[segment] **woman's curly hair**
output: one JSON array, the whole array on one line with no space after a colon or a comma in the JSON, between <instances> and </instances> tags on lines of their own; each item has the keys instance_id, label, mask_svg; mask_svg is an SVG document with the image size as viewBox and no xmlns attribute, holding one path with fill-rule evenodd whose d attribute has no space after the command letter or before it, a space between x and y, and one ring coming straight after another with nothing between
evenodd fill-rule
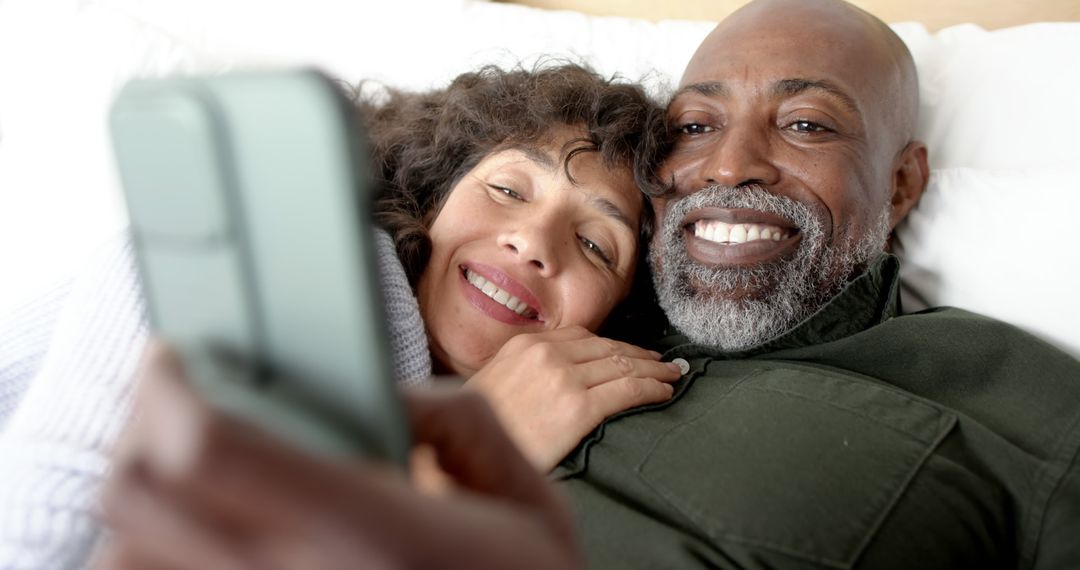
<instances>
[{"instance_id":1,"label":"woman's curly hair","mask_svg":"<svg viewBox=\"0 0 1080 570\"><path fill-rule=\"evenodd\" d=\"M579 64L546 62L532 69L488 67L458 76L446 88L418 93L385 88L371 97L356 96L372 159L372 174L378 192L375 205L376 222L391 234L398 254L414 288L431 254L428 230L453 187L488 154L509 148L549 144L558 128L582 128L583 138L569 142L563 149L563 169L580 152L598 152L605 167L629 167L642 194L643 207L638 268L631 296L638 298L653 291L644 255L653 229L653 212L645 193L655 193L662 188L655 171L667 134L664 110L637 84L606 78Z\"/></svg>"}]
</instances>

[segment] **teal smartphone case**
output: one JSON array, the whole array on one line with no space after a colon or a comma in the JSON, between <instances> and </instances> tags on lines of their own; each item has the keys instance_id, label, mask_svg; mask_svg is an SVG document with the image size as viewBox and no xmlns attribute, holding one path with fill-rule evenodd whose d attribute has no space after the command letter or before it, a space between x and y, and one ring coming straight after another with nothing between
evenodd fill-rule
<instances>
[{"instance_id":1,"label":"teal smartphone case","mask_svg":"<svg viewBox=\"0 0 1080 570\"><path fill-rule=\"evenodd\" d=\"M351 104L329 78L310 70L234 74L214 77L131 81L120 93L109 116L114 148L128 207L142 282L154 331L179 348L192 380L211 401L311 450L328 453L372 455L405 464L410 444L394 380L374 251L366 150Z\"/></svg>"}]
</instances>

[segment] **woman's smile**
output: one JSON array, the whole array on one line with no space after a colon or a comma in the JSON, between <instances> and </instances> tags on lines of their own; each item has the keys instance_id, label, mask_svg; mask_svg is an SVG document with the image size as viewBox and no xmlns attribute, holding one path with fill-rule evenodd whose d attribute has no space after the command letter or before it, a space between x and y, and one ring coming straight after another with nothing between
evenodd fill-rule
<instances>
[{"instance_id":1,"label":"woman's smile","mask_svg":"<svg viewBox=\"0 0 1080 570\"><path fill-rule=\"evenodd\" d=\"M469 303L492 318L510 325L536 325L544 322L540 303L530 291L504 272L494 267L478 263L461 265L462 291Z\"/></svg>"}]
</instances>

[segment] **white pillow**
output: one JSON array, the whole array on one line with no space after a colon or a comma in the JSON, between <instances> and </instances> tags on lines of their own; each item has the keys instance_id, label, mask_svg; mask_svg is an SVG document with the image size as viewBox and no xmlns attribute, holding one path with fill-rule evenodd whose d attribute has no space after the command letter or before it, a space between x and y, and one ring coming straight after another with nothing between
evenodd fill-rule
<instances>
[{"instance_id":1,"label":"white pillow","mask_svg":"<svg viewBox=\"0 0 1080 570\"><path fill-rule=\"evenodd\" d=\"M105 132L106 103L125 78L130 76L312 63L352 83L368 77L406 88L429 88L484 63L514 63L546 54L584 59L603 73L646 80L658 94L677 82L686 61L713 26L712 22L650 21L537 10L520 6L464 0L402 0L374 3L351 0L186 0L2 0L0 10L0 249L0 265L19 277L0 281L0 287L21 282L29 261L60 252L87 251L123 220ZM930 34L919 23L892 26L911 48L920 72L922 102L918 136L928 143L934 176L922 203L900 231L910 290L927 304L952 304L1009 320L1075 351L1080 345L1080 328L1075 326L1080 298L1060 288L1076 279L1076 260L1064 239L1064 214L1080 194L1075 168L1080 164L1080 145L1072 140L1080 129L1080 113L1072 112L1080 86L1080 22L1032 25L989 32L968 24ZM1039 295L1004 294L1002 284L1026 278L1026 290L1038 285ZM1035 238L1006 238L1019 225L1034 226ZM1037 272L1027 263L1046 258ZM9 293L0 288L0 312ZM1024 271L999 269L1001 262Z\"/></svg>"},{"instance_id":2,"label":"white pillow","mask_svg":"<svg viewBox=\"0 0 1080 570\"><path fill-rule=\"evenodd\" d=\"M1080 298L1075 289L1080 280L1080 260L1073 247L1075 217L1080 210L1080 167L1064 169L1033 169L994 171L961 168L936 170L921 201L897 230L895 247L903 260L903 304L906 312L941 305L960 307L1015 324L1055 344L1080 358Z\"/></svg>"},{"instance_id":3,"label":"white pillow","mask_svg":"<svg viewBox=\"0 0 1080 570\"><path fill-rule=\"evenodd\" d=\"M1072 167L1080 163L1080 146L1075 138L1080 129L1080 113L1075 112L1080 91L1080 22L1035 24L988 32L970 24L939 31L926 45L927 38L911 38L919 70L921 86L921 110L919 136L929 145L931 168L964 167L982 169L1051 168Z\"/></svg>"},{"instance_id":4,"label":"white pillow","mask_svg":"<svg viewBox=\"0 0 1080 570\"><path fill-rule=\"evenodd\" d=\"M1080 22L1035 24L990 32L971 25L958 26L931 35L914 30L900 32L916 57L921 83L920 123L917 136L928 144L933 177L919 205L897 231L904 263L905 307L910 310L939 305L957 306L1014 323L1080 357L1080 297L1071 291L1080 276L1080 257L1070 247L1073 217L1080 208L1080 147L1075 138L1080 129L1080 113L1074 112L1080 87Z\"/></svg>"}]
</instances>

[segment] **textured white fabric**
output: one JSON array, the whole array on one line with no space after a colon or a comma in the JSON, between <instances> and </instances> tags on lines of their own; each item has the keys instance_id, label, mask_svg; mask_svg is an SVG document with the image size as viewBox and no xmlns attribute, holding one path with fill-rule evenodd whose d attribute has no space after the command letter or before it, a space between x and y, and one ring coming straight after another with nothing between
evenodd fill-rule
<instances>
[{"instance_id":1,"label":"textured white fabric","mask_svg":"<svg viewBox=\"0 0 1080 570\"><path fill-rule=\"evenodd\" d=\"M0 566L3 570L81 568L99 532L96 490L108 467L107 450L129 414L134 372L147 334L128 245L123 241L110 247L75 281L61 311L40 368L0 438ZM0 377L0 386L11 380Z\"/></svg>"},{"instance_id":2,"label":"textured white fabric","mask_svg":"<svg viewBox=\"0 0 1080 570\"><path fill-rule=\"evenodd\" d=\"M63 302L67 297L72 283L67 280L48 289L44 294L0 317L0 380L0 425L0 434L4 431L8 419L19 403L29 381L40 369Z\"/></svg>"},{"instance_id":3,"label":"textured white fabric","mask_svg":"<svg viewBox=\"0 0 1080 570\"><path fill-rule=\"evenodd\" d=\"M0 570L83 568L101 531L97 493L108 467L108 451L129 415L136 367L148 334L129 239L122 237L107 245L73 284L64 284L28 308L16 311L0 328L0 405L9 407L19 402L0 438ZM431 363L424 329L416 300L387 233L378 230L376 244L396 372L402 385L421 385L430 377Z\"/></svg>"}]
</instances>

